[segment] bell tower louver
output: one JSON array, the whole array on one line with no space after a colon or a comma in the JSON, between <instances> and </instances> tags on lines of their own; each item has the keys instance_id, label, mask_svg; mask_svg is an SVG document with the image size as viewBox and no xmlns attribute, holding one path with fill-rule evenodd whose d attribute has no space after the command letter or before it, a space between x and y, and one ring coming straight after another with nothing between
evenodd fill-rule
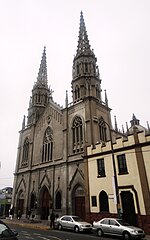
<instances>
[{"instance_id":1,"label":"bell tower louver","mask_svg":"<svg viewBox=\"0 0 150 240\"><path fill-rule=\"evenodd\" d=\"M77 51L73 61L72 76L72 85L73 99L73 103L75 103L89 96L93 96L95 98L99 101L101 101L101 83L98 66L97 67L96 61L97 63L97 59L95 56L94 52L89 43L88 37L84 20L82 11L81 10L80 18L79 35L78 40Z\"/></svg>"}]
</instances>

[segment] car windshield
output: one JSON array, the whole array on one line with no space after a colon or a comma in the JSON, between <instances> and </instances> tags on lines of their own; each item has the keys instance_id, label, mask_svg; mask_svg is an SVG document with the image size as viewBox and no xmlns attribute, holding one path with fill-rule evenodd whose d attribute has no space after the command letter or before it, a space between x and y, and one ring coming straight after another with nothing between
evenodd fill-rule
<instances>
[{"instance_id":1,"label":"car windshield","mask_svg":"<svg viewBox=\"0 0 150 240\"><path fill-rule=\"evenodd\" d=\"M74 216L72 217L74 221L79 222L83 222L83 221L80 217L76 216Z\"/></svg>"},{"instance_id":2,"label":"car windshield","mask_svg":"<svg viewBox=\"0 0 150 240\"><path fill-rule=\"evenodd\" d=\"M121 219L117 219L118 223L124 226L129 226L131 225Z\"/></svg>"}]
</instances>

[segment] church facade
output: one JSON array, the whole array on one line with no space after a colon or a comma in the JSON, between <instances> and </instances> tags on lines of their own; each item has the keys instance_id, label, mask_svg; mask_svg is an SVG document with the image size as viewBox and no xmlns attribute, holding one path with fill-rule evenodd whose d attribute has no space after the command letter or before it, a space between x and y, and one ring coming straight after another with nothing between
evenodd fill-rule
<instances>
[{"instance_id":1,"label":"church facade","mask_svg":"<svg viewBox=\"0 0 150 240\"><path fill-rule=\"evenodd\" d=\"M96 57L90 45L82 12L80 17L79 36L76 55L73 60L71 88L72 86L72 103L68 104L68 97L66 91L66 106L62 108L52 100L52 90L48 88L47 73L46 50L45 46L43 52L37 80L33 87L28 110L27 123L24 117L20 133L19 139L15 173L14 175L13 196L12 203L14 207L16 216L18 211L25 217L28 211L31 211L36 218L43 219L48 219L51 210L60 215L68 213L80 215L84 219L89 212L89 208L88 169L86 156L87 154L87 146L91 145L94 146L96 142L105 141L109 135L109 131L106 126L105 121L112 128L110 112L111 110L108 106L108 101L105 91L105 101L103 102L101 96L101 81ZM117 134L113 129L113 135Z\"/></svg>"},{"instance_id":2,"label":"church facade","mask_svg":"<svg viewBox=\"0 0 150 240\"><path fill-rule=\"evenodd\" d=\"M19 139L16 166L14 178L12 204L14 208L14 214L15 218L19 212L23 218L27 218L29 211L34 218L42 220L48 220L52 211L60 216L66 214L78 215L82 218L91 221L92 217L99 216L101 207L96 202L99 196L100 190L107 192L107 188L109 188L112 176L107 173L107 178L97 178L93 163L98 161L95 156L104 158L113 153L112 149L108 150L110 146L119 141L118 139L128 139L127 135L133 134L130 132L118 131L116 120L114 129L112 126L111 117L111 109L109 106L106 91L104 93L104 102L102 99L102 92L100 75L96 57L90 45L82 11L80 17L79 34L77 48L73 61L71 86L72 90L72 102L68 103L68 94L66 91L66 99L64 108L54 102L52 95L52 90L48 87L47 72L46 50L45 46L43 53L37 79L33 87L29 104L27 121L25 115L22 124L22 128L19 133ZM110 214L117 215L116 209L112 204ZM103 161L100 161L99 169L103 170ZM117 151L122 151L123 145ZM110 197L114 194L110 191ZM104 213L101 216L109 215ZM107 169L110 174L109 166ZM117 197L119 197L119 188ZM100 143L100 150L98 147ZM123 182L122 185L127 184Z\"/></svg>"}]
</instances>

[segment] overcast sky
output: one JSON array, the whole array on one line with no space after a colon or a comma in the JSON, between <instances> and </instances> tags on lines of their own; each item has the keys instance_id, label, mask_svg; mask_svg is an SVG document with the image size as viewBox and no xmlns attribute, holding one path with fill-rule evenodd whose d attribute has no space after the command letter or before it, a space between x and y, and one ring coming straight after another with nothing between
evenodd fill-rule
<instances>
[{"instance_id":1,"label":"overcast sky","mask_svg":"<svg viewBox=\"0 0 150 240\"><path fill-rule=\"evenodd\" d=\"M112 109L112 122L114 126L114 115L116 115L118 124L118 128L122 129L122 125L126 126L126 121L130 127L130 123L133 113L140 121L141 125L146 126L146 122L150 120L149 102L150 88L150 0L12 0L0 0L0 81L1 85L0 102L1 121L0 128L0 160L1 164L0 173L0 189L4 187L13 185L13 175L15 168L19 135L18 133L21 128L23 115L27 115L27 110L33 85L37 78L44 45L46 46L47 57L48 79L49 84L54 91L53 95L54 101L64 106L65 98L65 91L69 90L69 99L71 103L71 86L73 57L76 52L79 29L80 12L82 9L91 48L93 48L96 55L102 81L102 96L104 101L104 90L107 90L109 105Z\"/></svg>"}]
</instances>

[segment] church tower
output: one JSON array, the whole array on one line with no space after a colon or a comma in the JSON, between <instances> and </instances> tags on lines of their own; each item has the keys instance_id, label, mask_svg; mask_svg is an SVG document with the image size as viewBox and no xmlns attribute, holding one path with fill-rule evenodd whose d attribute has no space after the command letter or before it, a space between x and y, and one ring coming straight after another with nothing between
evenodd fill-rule
<instances>
[{"instance_id":1,"label":"church tower","mask_svg":"<svg viewBox=\"0 0 150 240\"><path fill-rule=\"evenodd\" d=\"M48 87L47 75L47 71L46 52L46 47L44 47L44 49L43 53L39 70L37 80L34 85L32 91L32 95L30 99L28 111L28 125L36 122L43 111L47 105L49 101L50 94L50 90Z\"/></svg>"},{"instance_id":2,"label":"church tower","mask_svg":"<svg viewBox=\"0 0 150 240\"><path fill-rule=\"evenodd\" d=\"M73 102L75 103L81 100L82 100L88 96L92 96L99 101L101 101L101 82L99 74L99 70L97 64L96 65L97 60L93 51L89 43L88 37L84 20L83 15L81 11L80 20L79 35L78 42L77 51L73 61L73 67L72 71L73 75L72 86L73 98Z\"/></svg>"}]
</instances>

